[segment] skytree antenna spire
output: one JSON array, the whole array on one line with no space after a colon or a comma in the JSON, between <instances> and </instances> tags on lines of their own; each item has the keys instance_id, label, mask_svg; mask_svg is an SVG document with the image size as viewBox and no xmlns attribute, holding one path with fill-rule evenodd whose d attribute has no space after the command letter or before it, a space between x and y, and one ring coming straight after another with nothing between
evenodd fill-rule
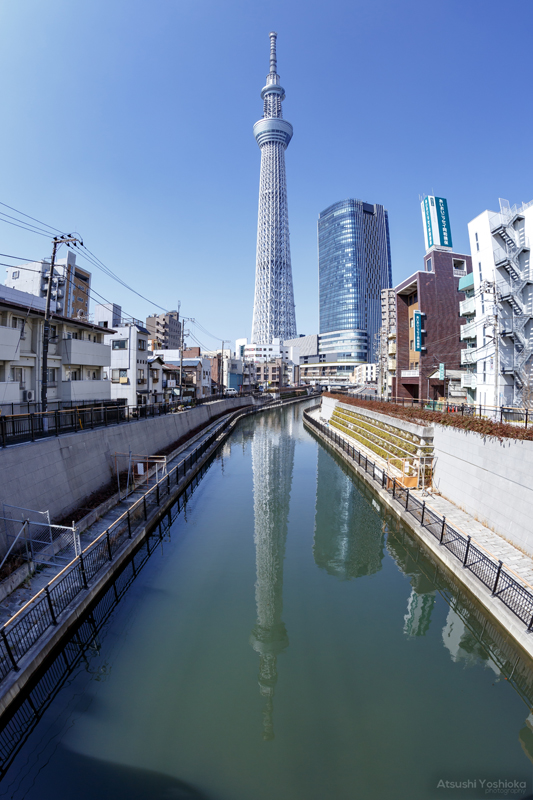
<instances>
[{"instance_id":1,"label":"skytree antenna spire","mask_svg":"<svg viewBox=\"0 0 533 800\"><path fill-rule=\"evenodd\" d=\"M263 118L254 124L254 135L261 150L261 163L259 197L255 291L252 331L252 342L258 344L271 344L274 338L287 339L297 337L290 251L285 163L285 151L293 135L293 126L282 118L282 101L286 98L277 71L276 42L278 33L270 32L270 71L261 94L264 103Z\"/></svg>"}]
</instances>

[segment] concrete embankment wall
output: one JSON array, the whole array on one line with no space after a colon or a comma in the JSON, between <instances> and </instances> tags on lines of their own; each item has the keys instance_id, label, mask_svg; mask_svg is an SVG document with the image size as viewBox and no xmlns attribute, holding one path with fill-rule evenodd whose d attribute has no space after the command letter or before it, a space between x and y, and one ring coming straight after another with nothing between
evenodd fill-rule
<instances>
[{"instance_id":1,"label":"concrete embankment wall","mask_svg":"<svg viewBox=\"0 0 533 800\"><path fill-rule=\"evenodd\" d=\"M499 441L473 432L436 424L432 426L434 453L433 487L444 497L529 555L533 556L533 441L506 439ZM420 428L421 434L411 423L355 406L345 406L354 409L359 413L380 420L388 420L397 427L428 437L430 427ZM339 401L323 396L320 416L329 421Z\"/></svg>"},{"instance_id":2,"label":"concrete embankment wall","mask_svg":"<svg viewBox=\"0 0 533 800\"><path fill-rule=\"evenodd\" d=\"M443 496L528 554L533 556L533 441L504 439L500 441L484 437L478 434L435 424L434 441L435 457L434 486Z\"/></svg>"},{"instance_id":3,"label":"concrete embankment wall","mask_svg":"<svg viewBox=\"0 0 533 800\"><path fill-rule=\"evenodd\" d=\"M0 502L37 510L49 510L52 518L60 518L81 505L87 497L107 484L114 475L114 453L153 454L220 414L253 404L250 397L228 399L200 406L185 412L157 417L45 439L35 442L12 446L0 450ZM6 548L0 540L0 552Z\"/></svg>"}]
</instances>

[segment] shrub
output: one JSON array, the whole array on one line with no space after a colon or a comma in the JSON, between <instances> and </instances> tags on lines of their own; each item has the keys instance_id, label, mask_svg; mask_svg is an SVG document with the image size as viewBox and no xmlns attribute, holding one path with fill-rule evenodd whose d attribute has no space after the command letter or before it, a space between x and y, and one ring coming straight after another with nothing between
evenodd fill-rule
<instances>
[{"instance_id":1,"label":"shrub","mask_svg":"<svg viewBox=\"0 0 533 800\"><path fill-rule=\"evenodd\" d=\"M507 438L521 440L533 440L533 426L526 428L504 423L498 423L482 417L462 416L457 413L451 413L432 411L415 407L404 407L398 404L379 401L367 401L327 392L323 396L329 396L343 403L361 407L386 415L408 421L418 425L438 424L463 430L475 432L483 436L500 440Z\"/></svg>"}]
</instances>

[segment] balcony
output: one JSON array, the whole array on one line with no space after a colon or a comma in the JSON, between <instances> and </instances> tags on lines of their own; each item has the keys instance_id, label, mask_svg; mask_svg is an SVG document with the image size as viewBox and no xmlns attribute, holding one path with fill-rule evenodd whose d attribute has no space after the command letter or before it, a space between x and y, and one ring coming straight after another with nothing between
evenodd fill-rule
<instances>
[{"instance_id":1,"label":"balcony","mask_svg":"<svg viewBox=\"0 0 533 800\"><path fill-rule=\"evenodd\" d=\"M458 286L458 290L463 292L474 288L474 282L473 273L469 273L460 279Z\"/></svg>"},{"instance_id":2,"label":"balcony","mask_svg":"<svg viewBox=\"0 0 533 800\"><path fill-rule=\"evenodd\" d=\"M475 298L471 297L459 303L459 316L466 316L471 315L475 313Z\"/></svg>"},{"instance_id":3,"label":"balcony","mask_svg":"<svg viewBox=\"0 0 533 800\"><path fill-rule=\"evenodd\" d=\"M397 349L396 341L390 341L388 345L388 354L391 355L396 355Z\"/></svg>"},{"instance_id":4,"label":"balcony","mask_svg":"<svg viewBox=\"0 0 533 800\"><path fill-rule=\"evenodd\" d=\"M106 400L111 399L111 381L107 380L76 380L72 381L61 381L61 400L67 402L102 400Z\"/></svg>"},{"instance_id":5,"label":"balcony","mask_svg":"<svg viewBox=\"0 0 533 800\"><path fill-rule=\"evenodd\" d=\"M17 355L20 338L20 330L15 328L0 326L0 361L13 361L17 359Z\"/></svg>"},{"instance_id":6,"label":"balcony","mask_svg":"<svg viewBox=\"0 0 533 800\"><path fill-rule=\"evenodd\" d=\"M470 348L472 349L461 350L461 365L475 364L478 360L478 353L477 348Z\"/></svg>"},{"instance_id":7,"label":"balcony","mask_svg":"<svg viewBox=\"0 0 533 800\"><path fill-rule=\"evenodd\" d=\"M410 369L408 370L401 370L401 377L404 378L418 378L419 376L419 369Z\"/></svg>"},{"instance_id":8,"label":"balcony","mask_svg":"<svg viewBox=\"0 0 533 800\"><path fill-rule=\"evenodd\" d=\"M460 340L463 341L466 339L476 338L476 332L477 326L476 322L472 322L461 326L460 329Z\"/></svg>"},{"instance_id":9,"label":"balcony","mask_svg":"<svg viewBox=\"0 0 533 800\"><path fill-rule=\"evenodd\" d=\"M475 373L469 373L461 375L461 388L477 389L477 377Z\"/></svg>"},{"instance_id":10,"label":"balcony","mask_svg":"<svg viewBox=\"0 0 533 800\"><path fill-rule=\"evenodd\" d=\"M71 339L62 339L61 356L64 364L69 365L103 367L109 367L111 363L111 346L85 340Z\"/></svg>"},{"instance_id":11,"label":"balcony","mask_svg":"<svg viewBox=\"0 0 533 800\"><path fill-rule=\"evenodd\" d=\"M397 364L397 363L396 359L388 359L387 369L390 371L392 371L396 370Z\"/></svg>"},{"instance_id":12,"label":"balcony","mask_svg":"<svg viewBox=\"0 0 533 800\"><path fill-rule=\"evenodd\" d=\"M143 385L147 383L146 378L138 378L137 381L137 385Z\"/></svg>"}]
</instances>

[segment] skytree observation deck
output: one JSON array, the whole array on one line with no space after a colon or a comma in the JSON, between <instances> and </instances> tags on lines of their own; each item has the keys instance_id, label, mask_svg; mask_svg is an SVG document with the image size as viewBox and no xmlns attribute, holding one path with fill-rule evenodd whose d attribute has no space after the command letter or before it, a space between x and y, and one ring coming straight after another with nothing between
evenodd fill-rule
<instances>
[{"instance_id":1,"label":"skytree observation deck","mask_svg":"<svg viewBox=\"0 0 533 800\"><path fill-rule=\"evenodd\" d=\"M291 265L285 162L285 151L292 138L293 130L292 125L282 118L282 102L286 97L277 72L276 47L277 33L271 32L270 37L270 70L265 87L260 91L264 105L263 118L254 124L254 135L261 150L261 160L258 223L255 292L252 331L252 342L258 344L271 344L274 338L282 340L297 337Z\"/></svg>"}]
</instances>

